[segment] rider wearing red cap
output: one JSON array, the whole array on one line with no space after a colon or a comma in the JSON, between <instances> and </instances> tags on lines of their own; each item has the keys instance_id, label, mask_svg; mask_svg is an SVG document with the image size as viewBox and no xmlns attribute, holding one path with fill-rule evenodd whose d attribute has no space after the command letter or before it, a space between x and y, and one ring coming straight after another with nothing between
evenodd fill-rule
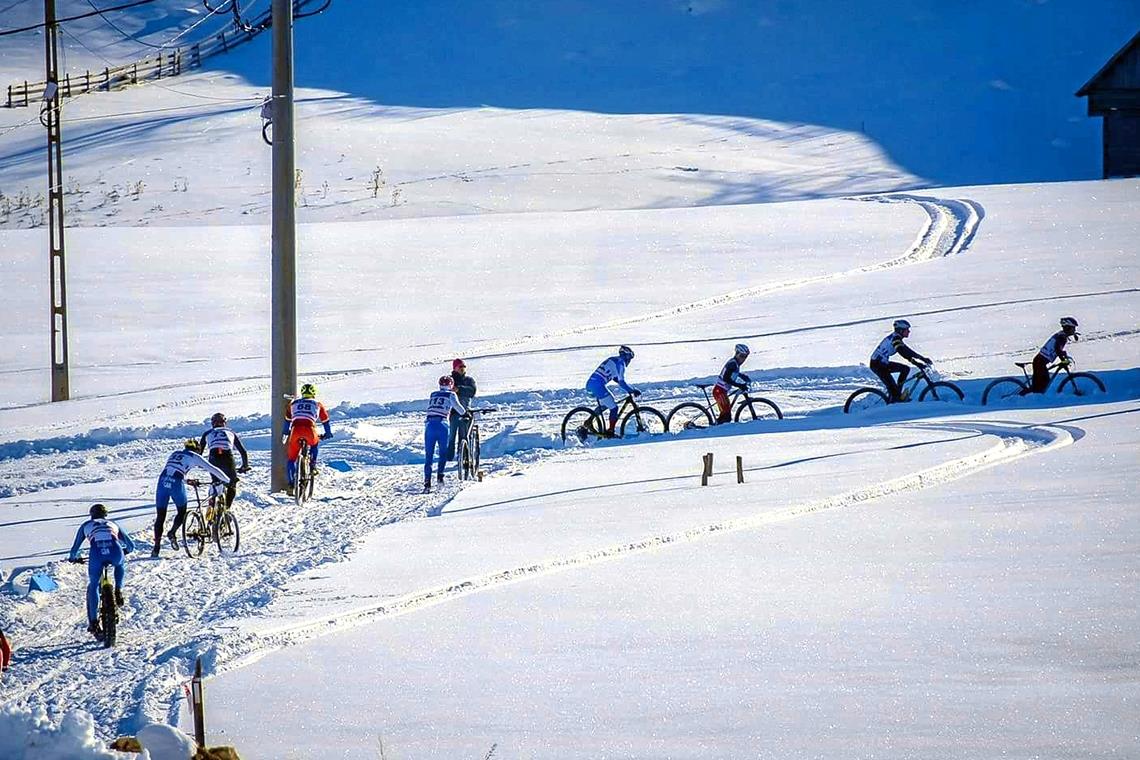
<instances>
[{"instance_id":1,"label":"rider wearing red cap","mask_svg":"<svg viewBox=\"0 0 1140 760\"><path fill-rule=\"evenodd\" d=\"M451 376L454 386L454 390L462 406L469 409L477 391L475 379L467 375L465 361L460 358L453 359ZM465 416L453 411L450 417L450 430L447 448L447 458L449 462L455 459L457 440L467 437L471 422L470 416Z\"/></svg>"}]
</instances>

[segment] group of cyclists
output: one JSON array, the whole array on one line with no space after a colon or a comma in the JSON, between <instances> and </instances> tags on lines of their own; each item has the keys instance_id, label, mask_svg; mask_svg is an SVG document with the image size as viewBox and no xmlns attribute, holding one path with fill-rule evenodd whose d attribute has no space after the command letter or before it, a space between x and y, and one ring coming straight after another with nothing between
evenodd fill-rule
<instances>
[{"instance_id":1,"label":"group of cyclists","mask_svg":"<svg viewBox=\"0 0 1140 760\"><path fill-rule=\"evenodd\" d=\"M239 474L249 471L249 456L237 433L230 429L224 413L213 414L210 428L198 438L186 439L183 448L170 454L159 476L155 497L156 515L152 556L159 556L168 504L173 499L177 512L171 530L165 534L173 548L178 549L177 534L187 512L186 475L193 468L205 469L215 481L225 485L225 506L232 506ZM456 442L466 437L471 421L469 409L478 389L462 358L454 359L451 374L441 376L427 403L424 432L424 493L431 491L433 467L437 483L443 484L447 463L455 458ZM87 595L88 631L97 637L103 636L97 619L99 583L105 565L113 565L116 604L123 605L124 554L135 549L129 534L108 517L105 505L93 504L88 520L79 527L68 559L79 562L78 553L85 540L91 544ZM333 437L328 412L318 398L315 384L302 384L299 398L291 399L284 414L288 425L281 441L286 449L289 494L294 487L301 441L308 442L312 466L316 465L320 442ZM911 367L891 359L897 354L917 367L930 367L933 361L906 345L912 326L907 319L898 319L872 353L868 365L887 389L891 402L907 402L903 387ZM609 386L615 385L634 398L642 393L625 379L626 371L635 356L633 349L624 344L590 374L584 387L596 402L596 415L607 415L608 425L602 435L614 437L618 416L618 403ZM1065 349L1069 340L1079 340L1077 319L1067 315L1060 320L1061 329L1049 337L1033 359L1033 377L1023 393L1044 393L1050 383L1048 365L1055 360L1072 361ZM720 423L730 421L730 389L746 390L751 378L741 370L751 352L747 345L739 342L719 373L713 391ZM242 459L239 467L235 460L235 452Z\"/></svg>"}]
</instances>

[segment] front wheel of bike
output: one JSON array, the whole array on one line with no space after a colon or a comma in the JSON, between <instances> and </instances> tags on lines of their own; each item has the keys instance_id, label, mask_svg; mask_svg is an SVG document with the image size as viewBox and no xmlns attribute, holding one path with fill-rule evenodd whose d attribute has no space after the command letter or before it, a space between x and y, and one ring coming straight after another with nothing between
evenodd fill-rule
<instances>
[{"instance_id":1,"label":"front wheel of bike","mask_svg":"<svg viewBox=\"0 0 1140 760\"><path fill-rule=\"evenodd\" d=\"M459 440L459 447L458 455L459 463L459 476L461 480L466 480L474 477L471 456L470 448L466 440Z\"/></svg>"},{"instance_id":2,"label":"front wheel of bike","mask_svg":"<svg viewBox=\"0 0 1140 760\"><path fill-rule=\"evenodd\" d=\"M735 421L739 423L768 419L783 419L782 412L774 402L762 397L750 397L740 404L735 414Z\"/></svg>"},{"instance_id":3,"label":"front wheel of bike","mask_svg":"<svg viewBox=\"0 0 1140 760\"><path fill-rule=\"evenodd\" d=\"M220 552L225 553L236 553L240 546L240 534L237 518L226 508L219 515L215 521L213 536Z\"/></svg>"},{"instance_id":4,"label":"front wheel of bike","mask_svg":"<svg viewBox=\"0 0 1140 760\"><path fill-rule=\"evenodd\" d=\"M667 428L666 417L659 411L649 406L640 406L630 411L622 420L619 430L622 438L646 435L659 435L665 433Z\"/></svg>"},{"instance_id":5,"label":"front wheel of bike","mask_svg":"<svg viewBox=\"0 0 1140 760\"><path fill-rule=\"evenodd\" d=\"M1106 392L1106 386L1096 375L1086 372L1070 373L1059 385L1057 390L1058 394L1087 397Z\"/></svg>"},{"instance_id":6,"label":"front wheel of bike","mask_svg":"<svg viewBox=\"0 0 1140 760\"><path fill-rule=\"evenodd\" d=\"M964 394L960 388L951 382L943 381L937 381L929 384L922 392L919 397L920 401L959 402L964 400Z\"/></svg>"},{"instance_id":7,"label":"front wheel of bike","mask_svg":"<svg viewBox=\"0 0 1140 760\"><path fill-rule=\"evenodd\" d=\"M117 631L118 613L114 596L114 585L105 579L101 584L100 619L104 634L103 643L106 648L115 646L117 638Z\"/></svg>"},{"instance_id":8,"label":"front wheel of bike","mask_svg":"<svg viewBox=\"0 0 1140 760\"><path fill-rule=\"evenodd\" d=\"M668 431L676 433L688 430L707 429L713 425L713 418L708 409L696 402L685 402L673 408L669 413L666 419L666 427Z\"/></svg>"},{"instance_id":9,"label":"front wheel of bike","mask_svg":"<svg viewBox=\"0 0 1140 760\"><path fill-rule=\"evenodd\" d=\"M856 390L848 398L844 406L844 413L862 412L885 407L889 402L887 395L878 389L867 387Z\"/></svg>"},{"instance_id":10,"label":"front wheel of bike","mask_svg":"<svg viewBox=\"0 0 1140 760\"><path fill-rule=\"evenodd\" d=\"M479 430L478 426L473 426L471 433L472 446L471 451L473 467L472 469L473 477L477 477L481 462L481 444Z\"/></svg>"},{"instance_id":11,"label":"front wheel of bike","mask_svg":"<svg viewBox=\"0 0 1140 760\"><path fill-rule=\"evenodd\" d=\"M561 427L561 437L564 442L573 436L583 441L589 436L602 436L603 430L600 425L600 418L592 407L580 406L571 410L563 419Z\"/></svg>"},{"instance_id":12,"label":"front wheel of bike","mask_svg":"<svg viewBox=\"0 0 1140 760\"><path fill-rule=\"evenodd\" d=\"M187 516L181 528L182 546L190 558L201 556L210 537L201 513L197 511L191 511Z\"/></svg>"},{"instance_id":13,"label":"front wheel of bike","mask_svg":"<svg viewBox=\"0 0 1140 760\"><path fill-rule=\"evenodd\" d=\"M982 404L999 403L1019 397L1024 394L1028 386L1018 378L1009 376L996 379L988 384L982 395Z\"/></svg>"}]
</instances>

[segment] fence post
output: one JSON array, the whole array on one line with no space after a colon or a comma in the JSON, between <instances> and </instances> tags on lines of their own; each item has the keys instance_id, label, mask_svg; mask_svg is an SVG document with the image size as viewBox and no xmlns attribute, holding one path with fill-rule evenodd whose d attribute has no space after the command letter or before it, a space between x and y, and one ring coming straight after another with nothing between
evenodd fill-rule
<instances>
[{"instance_id":1,"label":"fence post","mask_svg":"<svg viewBox=\"0 0 1140 760\"><path fill-rule=\"evenodd\" d=\"M91 88L90 83L90 71L86 69L85 74L85 78L84 93L89 92Z\"/></svg>"},{"instance_id":2,"label":"fence post","mask_svg":"<svg viewBox=\"0 0 1140 760\"><path fill-rule=\"evenodd\" d=\"M29 85L26 79L24 82L24 106L29 106Z\"/></svg>"},{"instance_id":3,"label":"fence post","mask_svg":"<svg viewBox=\"0 0 1140 760\"><path fill-rule=\"evenodd\" d=\"M704 455L703 456L702 486L707 486L708 482L712 475L713 465L713 455L711 452Z\"/></svg>"},{"instance_id":4,"label":"fence post","mask_svg":"<svg viewBox=\"0 0 1140 760\"><path fill-rule=\"evenodd\" d=\"M105 67L104 74L104 91L110 91L110 75L109 68Z\"/></svg>"},{"instance_id":5,"label":"fence post","mask_svg":"<svg viewBox=\"0 0 1140 760\"><path fill-rule=\"evenodd\" d=\"M743 483L744 479L742 462L742 458L739 454L736 457L737 483Z\"/></svg>"},{"instance_id":6,"label":"fence post","mask_svg":"<svg viewBox=\"0 0 1140 760\"><path fill-rule=\"evenodd\" d=\"M12 107L12 85L8 85L7 92L7 107L10 108Z\"/></svg>"},{"instance_id":7,"label":"fence post","mask_svg":"<svg viewBox=\"0 0 1140 760\"><path fill-rule=\"evenodd\" d=\"M204 697L201 668L201 658L199 657L196 662L195 673L191 681L191 696L195 738L199 748L205 748L204 705Z\"/></svg>"},{"instance_id":8,"label":"fence post","mask_svg":"<svg viewBox=\"0 0 1140 760\"><path fill-rule=\"evenodd\" d=\"M223 52L228 52L228 45L226 40L225 31L222 31L220 36L223 48Z\"/></svg>"},{"instance_id":9,"label":"fence post","mask_svg":"<svg viewBox=\"0 0 1140 760\"><path fill-rule=\"evenodd\" d=\"M136 61L132 66L132 84L137 84L138 80L138 65Z\"/></svg>"}]
</instances>

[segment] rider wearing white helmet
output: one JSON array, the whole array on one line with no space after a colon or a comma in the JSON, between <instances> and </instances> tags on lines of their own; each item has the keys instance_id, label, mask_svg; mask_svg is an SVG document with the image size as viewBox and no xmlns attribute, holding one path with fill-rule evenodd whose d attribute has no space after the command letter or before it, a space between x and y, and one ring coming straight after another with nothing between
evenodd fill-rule
<instances>
[{"instance_id":1,"label":"rider wearing white helmet","mask_svg":"<svg viewBox=\"0 0 1140 760\"><path fill-rule=\"evenodd\" d=\"M1063 349L1069 340L1078 341L1080 336L1076 331L1079 322L1073 317L1067 316L1060 319L1061 330L1053 334L1045 343L1033 359L1033 376L1029 388L1021 394L1031 393L1044 393L1048 387L1050 380L1048 365L1055 359L1059 359L1063 362L1072 362L1071 356Z\"/></svg>"},{"instance_id":2,"label":"rider wearing white helmet","mask_svg":"<svg viewBox=\"0 0 1140 760\"><path fill-rule=\"evenodd\" d=\"M729 388L733 387L743 391L747 389L750 377L740 371L741 366L746 360L750 353L749 347L743 343L738 343L734 348L734 356L724 365L713 389L713 395L718 407L718 424L730 421L731 417L731 403L728 396Z\"/></svg>"},{"instance_id":3,"label":"rider wearing white helmet","mask_svg":"<svg viewBox=\"0 0 1140 760\"><path fill-rule=\"evenodd\" d=\"M884 384L888 390L890 401L895 402L909 399L902 398L901 391L909 373L909 367L899 362L890 361L890 357L897 353L917 366L928 367L932 364L932 360L912 350L904 341L910 334L910 322L905 319L898 319L893 324L893 332L884 338L877 347L870 358L869 367ZM894 379L894 373L898 373L898 379Z\"/></svg>"},{"instance_id":4,"label":"rider wearing white helmet","mask_svg":"<svg viewBox=\"0 0 1140 760\"><path fill-rule=\"evenodd\" d=\"M613 436L615 431L618 413L618 404L606 385L613 381L626 392L635 397L641 395L641 390L628 385L623 374L635 355L629 346L621 345L616 356L610 357L598 366L588 379L586 389L598 402L597 410L599 414L603 409L609 409L608 435Z\"/></svg>"}]
</instances>

